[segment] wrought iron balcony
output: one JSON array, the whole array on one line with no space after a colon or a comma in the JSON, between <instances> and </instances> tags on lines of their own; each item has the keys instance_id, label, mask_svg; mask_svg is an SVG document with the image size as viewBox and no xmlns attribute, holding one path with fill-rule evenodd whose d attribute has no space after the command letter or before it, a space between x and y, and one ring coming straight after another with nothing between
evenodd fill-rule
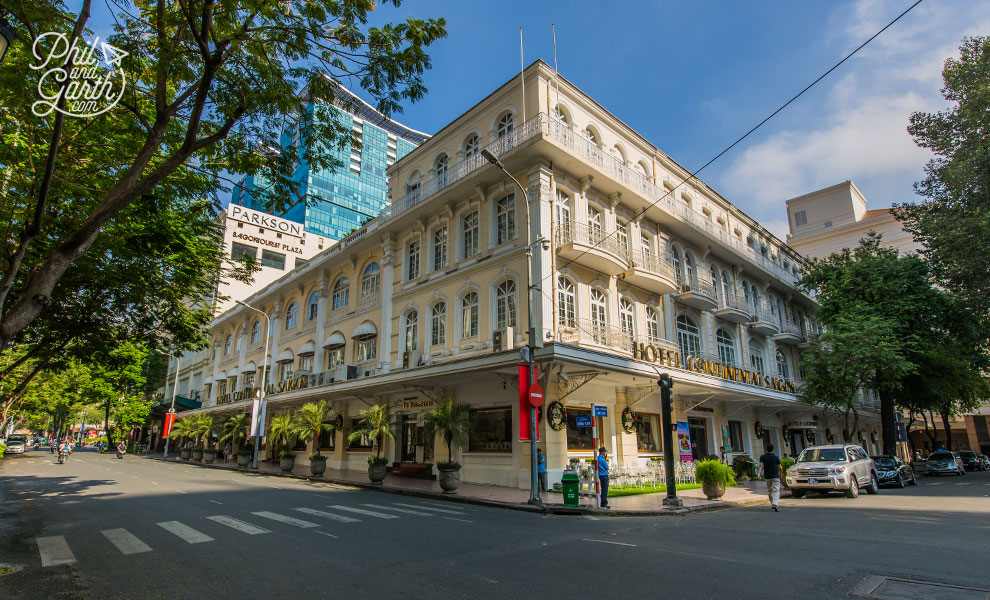
<instances>
[{"instance_id":1,"label":"wrought iron balcony","mask_svg":"<svg viewBox=\"0 0 990 600\"><path fill-rule=\"evenodd\" d=\"M638 250L627 252L629 267L622 278L630 283L651 291L660 296L677 291L676 273L673 265L656 255Z\"/></svg>"},{"instance_id":2,"label":"wrought iron balcony","mask_svg":"<svg viewBox=\"0 0 990 600\"><path fill-rule=\"evenodd\" d=\"M626 271L628 265L626 256L627 250L619 241L616 235L607 233L601 228L571 221L557 224L555 231L555 244L558 252L563 258L571 260L595 270L611 275L617 275Z\"/></svg>"},{"instance_id":3,"label":"wrought iron balcony","mask_svg":"<svg viewBox=\"0 0 990 600\"><path fill-rule=\"evenodd\" d=\"M678 302L701 310L713 310L717 305L715 288L711 283L695 277L693 278L683 279L680 283L678 292L675 297Z\"/></svg>"}]
</instances>

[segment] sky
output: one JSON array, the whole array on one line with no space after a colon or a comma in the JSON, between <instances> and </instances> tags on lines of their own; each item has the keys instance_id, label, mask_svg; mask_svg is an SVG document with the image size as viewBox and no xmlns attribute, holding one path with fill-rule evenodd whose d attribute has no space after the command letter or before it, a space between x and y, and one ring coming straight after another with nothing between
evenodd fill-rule
<instances>
[{"instance_id":1,"label":"sky","mask_svg":"<svg viewBox=\"0 0 990 600\"><path fill-rule=\"evenodd\" d=\"M539 58L554 65L551 23L556 26L558 70L565 77L687 169L699 168L911 5L915 0L775 1L610 2L575 0L566 3L542 1L405 0L398 9L388 5L376 10L375 21L444 16L449 36L428 48L434 66L423 76L430 93L393 118L425 133L435 133L520 71L519 27L523 27L523 60L527 65ZM787 231L785 199L852 179L874 209L919 200L912 189L930 155L914 144L906 129L911 112L944 110L948 105L940 94L942 63L957 54L963 36L990 34L990 3L974 0L926 0L811 90L698 176L782 239ZM94 2L94 25L106 20L106 8Z\"/></svg>"}]
</instances>

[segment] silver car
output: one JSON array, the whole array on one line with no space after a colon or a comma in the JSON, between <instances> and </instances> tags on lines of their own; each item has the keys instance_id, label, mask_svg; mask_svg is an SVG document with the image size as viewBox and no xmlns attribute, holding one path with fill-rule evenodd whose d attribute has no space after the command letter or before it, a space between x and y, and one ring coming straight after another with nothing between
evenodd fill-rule
<instances>
[{"instance_id":1,"label":"silver car","mask_svg":"<svg viewBox=\"0 0 990 600\"><path fill-rule=\"evenodd\" d=\"M931 476L942 474L952 474L960 476L965 475L965 469L961 458L958 453L952 452L945 450L937 450L929 455L926 462L928 467L927 474Z\"/></svg>"},{"instance_id":2,"label":"silver car","mask_svg":"<svg viewBox=\"0 0 990 600\"><path fill-rule=\"evenodd\" d=\"M864 489L870 494L878 493L879 487L875 464L862 447L852 444L809 447L802 451L794 465L786 471L786 483L793 497L799 498L812 491L826 494L831 491L842 491L850 498L858 497L860 489Z\"/></svg>"}]
</instances>

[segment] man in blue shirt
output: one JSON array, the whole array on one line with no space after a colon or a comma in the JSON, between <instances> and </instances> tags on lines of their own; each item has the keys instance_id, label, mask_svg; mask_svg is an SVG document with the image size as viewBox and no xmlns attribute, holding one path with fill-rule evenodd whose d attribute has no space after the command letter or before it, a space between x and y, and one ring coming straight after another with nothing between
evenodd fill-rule
<instances>
[{"instance_id":1,"label":"man in blue shirt","mask_svg":"<svg viewBox=\"0 0 990 600\"><path fill-rule=\"evenodd\" d=\"M546 459L542 452L542 449L538 448L537 451L537 458L538 474L539 488L541 492L546 492L548 487L547 484L547 472Z\"/></svg>"},{"instance_id":2,"label":"man in blue shirt","mask_svg":"<svg viewBox=\"0 0 990 600\"><path fill-rule=\"evenodd\" d=\"M767 444L765 454L760 457L759 462L759 473L765 480L768 494L771 505L773 511L779 512L778 505L780 494L780 473L781 461L773 451L775 447L771 444Z\"/></svg>"},{"instance_id":3,"label":"man in blue shirt","mask_svg":"<svg viewBox=\"0 0 990 600\"><path fill-rule=\"evenodd\" d=\"M597 468L601 489L601 497L600 508L609 508L607 497L609 481L609 465L607 461L607 451L604 446L599 448L599 454L597 458Z\"/></svg>"}]
</instances>

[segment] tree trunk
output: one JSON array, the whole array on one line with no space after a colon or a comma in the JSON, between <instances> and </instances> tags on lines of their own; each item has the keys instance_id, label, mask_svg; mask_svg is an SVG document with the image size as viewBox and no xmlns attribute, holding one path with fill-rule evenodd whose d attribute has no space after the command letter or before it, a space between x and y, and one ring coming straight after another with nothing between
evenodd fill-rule
<instances>
[{"instance_id":1,"label":"tree trunk","mask_svg":"<svg viewBox=\"0 0 990 600\"><path fill-rule=\"evenodd\" d=\"M923 420L925 427L925 433L928 438L933 450L938 448L937 433L934 429L934 417L931 411L929 409L927 417L923 411L922 414Z\"/></svg>"},{"instance_id":2,"label":"tree trunk","mask_svg":"<svg viewBox=\"0 0 990 600\"><path fill-rule=\"evenodd\" d=\"M880 410L881 414L882 454L890 456L896 456L896 438L895 409L893 396L889 390L880 390L879 393L881 404Z\"/></svg>"},{"instance_id":3,"label":"tree trunk","mask_svg":"<svg viewBox=\"0 0 990 600\"><path fill-rule=\"evenodd\" d=\"M909 420L905 427L905 429L907 436L907 440L909 445L912 458L917 451L916 445L913 440L910 436L910 432L911 428L916 420L914 411L909 411Z\"/></svg>"},{"instance_id":4,"label":"tree trunk","mask_svg":"<svg viewBox=\"0 0 990 600\"><path fill-rule=\"evenodd\" d=\"M952 451L953 447L952 440L952 430L950 421L951 413L947 411L940 413L945 431L946 441L946 450Z\"/></svg>"}]
</instances>

